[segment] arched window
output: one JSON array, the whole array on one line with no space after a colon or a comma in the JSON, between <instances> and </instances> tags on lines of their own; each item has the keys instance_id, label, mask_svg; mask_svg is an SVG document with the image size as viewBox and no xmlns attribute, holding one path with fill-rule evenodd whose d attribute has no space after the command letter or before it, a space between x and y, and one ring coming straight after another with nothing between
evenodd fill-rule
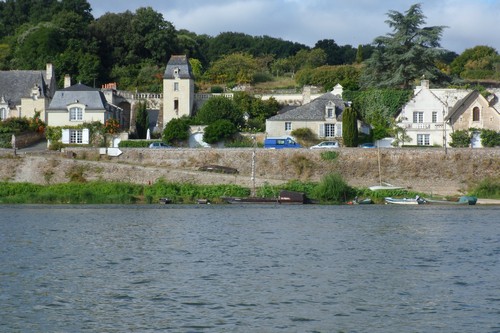
<instances>
[{"instance_id":1,"label":"arched window","mask_svg":"<svg viewBox=\"0 0 500 333\"><path fill-rule=\"evenodd\" d=\"M7 111L6 109L2 107L1 109L0 107L0 120L5 120L7 117Z\"/></svg>"},{"instance_id":2,"label":"arched window","mask_svg":"<svg viewBox=\"0 0 500 333\"><path fill-rule=\"evenodd\" d=\"M477 107L474 107L472 111L473 115L473 121L475 122L480 121L480 111L479 107L475 106Z\"/></svg>"}]
</instances>

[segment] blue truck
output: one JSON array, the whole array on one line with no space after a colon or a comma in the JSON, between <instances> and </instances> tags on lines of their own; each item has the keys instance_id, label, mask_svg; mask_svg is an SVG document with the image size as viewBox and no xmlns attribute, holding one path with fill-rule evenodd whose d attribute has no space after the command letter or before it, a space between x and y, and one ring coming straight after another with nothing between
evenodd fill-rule
<instances>
[{"instance_id":1,"label":"blue truck","mask_svg":"<svg viewBox=\"0 0 500 333\"><path fill-rule=\"evenodd\" d=\"M264 141L264 148L271 149L296 148L302 148L302 147L299 143L295 142L292 138L288 137L276 137L274 138L266 138Z\"/></svg>"}]
</instances>

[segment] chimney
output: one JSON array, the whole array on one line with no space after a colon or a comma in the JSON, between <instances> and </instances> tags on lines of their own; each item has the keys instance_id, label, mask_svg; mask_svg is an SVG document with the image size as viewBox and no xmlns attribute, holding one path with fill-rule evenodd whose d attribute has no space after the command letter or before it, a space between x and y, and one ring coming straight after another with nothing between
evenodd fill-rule
<instances>
[{"instance_id":1,"label":"chimney","mask_svg":"<svg viewBox=\"0 0 500 333\"><path fill-rule=\"evenodd\" d=\"M64 78L64 88L67 88L71 86L71 78L69 74L66 74Z\"/></svg>"},{"instance_id":2,"label":"chimney","mask_svg":"<svg viewBox=\"0 0 500 333\"><path fill-rule=\"evenodd\" d=\"M54 72L53 65L51 63L47 63L46 66L46 79L47 81L51 81L54 76Z\"/></svg>"},{"instance_id":3,"label":"chimney","mask_svg":"<svg viewBox=\"0 0 500 333\"><path fill-rule=\"evenodd\" d=\"M303 105L307 104L311 102L311 87L309 86L304 86L303 91L303 98L302 105Z\"/></svg>"}]
</instances>

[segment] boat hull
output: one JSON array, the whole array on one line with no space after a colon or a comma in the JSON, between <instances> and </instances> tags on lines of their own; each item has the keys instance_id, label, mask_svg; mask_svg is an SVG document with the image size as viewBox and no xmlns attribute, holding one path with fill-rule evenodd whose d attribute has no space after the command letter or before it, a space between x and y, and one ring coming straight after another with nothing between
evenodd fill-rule
<instances>
[{"instance_id":1,"label":"boat hull","mask_svg":"<svg viewBox=\"0 0 500 333\"><path fill-rule=\"evenodd\" d=\"M430 199L426 198L425 200L430 204L451 205L475 205L477 202L477 197L473 196L461 196L457 201L447 200L442 200Z\"/></svg>"},{"instance_id":2,"label":"boat hull","mask_svg":"<svg viewBox=\"0 0 500 333\"><path fill-rule=\"evenodd\" d=\"M386 197L384 199L387 204L409 205L416 205L425 204L426 202L424 199L420 198L405 198L397 199L399 198Z\"/></svg>"}]
</instances>

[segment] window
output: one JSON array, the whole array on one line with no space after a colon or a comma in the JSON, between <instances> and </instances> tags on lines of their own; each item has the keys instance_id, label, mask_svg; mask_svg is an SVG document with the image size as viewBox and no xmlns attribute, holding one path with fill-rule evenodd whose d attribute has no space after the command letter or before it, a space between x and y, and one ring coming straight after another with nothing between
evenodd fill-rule
<instances>
[{"instance_id":1,"label":"window","mask_svg":"<svg viewBox=\"0 0 500 333\"><path fill-rule=\"evenodd\" d=\"M179 91L179 83L178 82L174 82L174 91Z\"/></svg>"},{"instance_id":2,"label":"window","mask_svg":"<svg viewBox=\"0 0 500 333\"><path fill-rule=\"evenodd\" d=\"M335 124L324 124L325 127L324 128L325 137L334 137L335 135Z\"/></svg>"},{"instance_id":3,"label":"window","mask_svg":"<svg viewBox=\"0 0 500 333\"><path fill-rule=\"evenodd\" d=\"M423 112L419 112L421 111L417 112L413 112L413 123L423 123Z\"/></svg>"},{"instance_id":4,"label":"window","mask_svg":"<svg viewBox=\"0 0 500 333\"><path fill-rule=\"evenodd\" d=\"M173 105L175 113L177 114L175 115L178 115L179 109L179 103L178 99L175 99L174 101L174 105Z\"/></svg>"},{"instance_id":5,"label":"window","mask_svg":"<svg viewBox=\"0 0 500 333\"><path fill-rule=\"evenodd\" d=\"M0 120L5 120L7 117L7 110L4 108L0 108Z\"/></svg>"},{"instance_id":6,"label":"window","mask_svg":"<svg viewBox=\"0 0 500 333\"><path fill-rule=\"evenodd\" d=\"M78 107L73 107L71 108L70 109L70 121L82 121L83 119L83 109Z\"/></svg>"},{"instance_id":7,"label":"window","mask_svg":"<svg viewBox=\"0 0 500 333\"><path fill-rule=\"evenodd\" d=\"M432 113L432 123L437 123L437 113L438 112L434 111Z\"/></svg>"},{"instance_id":8,"label":"window","mask_svg":"<svg viewBox=\"0 0 500 333\"><path fill-rule=\"evenodd\" d=\"M83 131L81 130L70 130L70 143L79 144L83 143Z\"/></svg>"},{"instance_id":9,"label":"window","mask_svg":"<svg viewBox=\"0 0 500 333\"><path fill-rule=\"evenodd\" d=\"M330 107L327 107L326 112L327 119L328 118L334 118L334 108Z\"/></svg>"},{"instance_id":10,"label":"window","mask_svg":"<svg viewBox=\"0 0 500 333\"><path fill-rule=\"evenodd\" d=\"M430 135L428 134L417 134L417 145L423 145L427 146L430 145Z\"/></svg>"},{"instance_id":11,"label":"window","mask_svg":"<svg viewBox=\"0 0 500 333\"><path fill-rule=\"evenodd\" d=\"M285 122L285 131L291 131L292 129L292 123L290 122Z\"/></svg>"},{"instance_id":12,"label":"window","mask_svg":"<svg viewBox=\"0 0 500 333\"><path fill-rule=\"evenodd\" d=\"M480 111L479 106L478 108L477 106L473 108L473 119L471 119L475 122L481 121L480 120Z\"/></svg>"}]
</instances>

